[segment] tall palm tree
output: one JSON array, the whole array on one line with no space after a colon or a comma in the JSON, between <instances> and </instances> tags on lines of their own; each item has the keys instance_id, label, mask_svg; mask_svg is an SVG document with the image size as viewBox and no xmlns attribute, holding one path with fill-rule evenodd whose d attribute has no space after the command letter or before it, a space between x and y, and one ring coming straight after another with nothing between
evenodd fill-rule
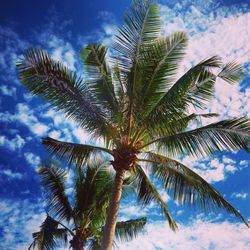
<instances>
[{"instance_id":1,"label":"tall palm tree","mask_svg":"<svg viewBox=\"0 0 250 250\"><path fill-rule=\"evenodd\" d=\"M115 180L101 249L111 249L114 235L124 176L128 174L136 178L138 185L138 201L144 205L153 200L158 203L167 219L172 230L176 230L177 226L170 214L169 210L154 186L144 168L146 163L151 177L159 178L166 189L179 203L198 204L202 210L221 208L240 218L247 224L241 214L222 197L222 195L192 170L177 160L184 156L189 155L197 157L209 156L215 153L225 151L247 150L247 141L250 135L250 121L245 117L227 119L204 126L200 122L196 129L190 129L190 123L197 121L201 117L211 117L216 114L200 114L200 110L204 109L213 96L215 82L219 78L230 84L235 83L241 79L241 67L233 61L223 65L219 57L215 56L205 59L185 72L181 77L177 78L177 70L184 55L187 44L187 35L183 32L177 32L168 37L160 37L160 18L158 12L158 5L149 0L142 1L138 0L133 2L131 9L125 16L125 24L119 29L113 42L113 46L109 56L111 60L107 62L107 48L100 44L90 44L81 51L81 58L88 78L85 82L73 72L68 70L62 63L54 61L46 52L40 49L28 49L17 65L21 81L33 94L41 96L51 103L53 107L64 112L68 118L74 119L81 127L95 138L103 138L104 144L100 146L63 142L48 137L43 139L43 143L52 153L62 157L66 157L70 163L75 162L80 166L91 154L101 151L107 153L112 158L111 163L116 172ZM195 107L196 113L189 113L190 107Z\"/></svg>"},{"instance_id":2,"label":"tall palm tree","mask_svg":"<svg viewBox=\"0 0 250 250\"><path fill-rule=\"evenodd\" d=\"M28 250L37 247L38 250L51 250L56 249L58 243L67 243L70 238L70 247L74 250L83 250L85 246L90 250L96 250L100 249L100 245L103 232L103 228L107 213L107 207L109 202L113 181L112 175L109 169L103 165L99 160L94 163L88 164L86 168L82 169L78 168L76 172L76 177L74 183L74 194L72 203L66 193L66 189L64 185L67 173L64 169L55 166L47 167L43 166L39 170L49 211L46 218L40 227L40 231L33 233L33 241ZM116 224L116 238L119 240L131 240L141 231L146 223L146 218L142 218L119 222ZM124 185L124 195L128 194L130 189L130 185ZM129 184L130 180L126 180L126 184Z\"/></svg>"}]
</instances>

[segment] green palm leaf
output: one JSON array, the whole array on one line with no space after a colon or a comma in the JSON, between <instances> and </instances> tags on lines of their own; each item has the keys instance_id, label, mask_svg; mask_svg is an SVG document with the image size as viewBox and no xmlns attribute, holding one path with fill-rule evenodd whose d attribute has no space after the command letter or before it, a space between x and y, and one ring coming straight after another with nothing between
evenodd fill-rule
<instances>
[{"instance_id":1,"label":"green palm leaf","mask_svg":"<svg viewBox=\"0 0 250 250\"><path fill-rule=\"evenodd\" d=\"M182 59L184 55L184 50L187 44L187 38L185 33L181 32L175 32L172 36L164 38L160 38L144 46L139 62L139 69L141 73L140 79L141 83L140 88L136 87L138 98L138 106L143 108L143 115L147 116L149 111L155 103L157 103L162 96L164 92L173 82L179 63Z\"/></svg>"},{"instance_id":2,"label":"green palm leaf","mask_svg":"<svg viewBox=\"0 0 250 250\"><path fill-rule=\"evenodd\" d=\"M241 66L235 62L228 62L230 63L226 64L222 70L218 75L220 78L231 84L235 84L236 83L241 79L243 74Z\"/></svg>"},{"instance_id":3,"label":"green palm leaf","mask_svg":"<svg viewBox=\"0 0 250 250\"><path fill-rule=\"evenodd\" d=\"M131 8L131 12L125 16L125 23L123 27L118 30L119 32L114 42L114 49L121 55L115 59L118 64L120 71L120 75L126 90L126 94L128 98L127 109L128 114L126 119L127 129L129 133L131 132L134 108L136 97L136 86L138 82L139 75L138 66L139 58L143 45L155 39L159 36L160 28L160 19L158 13L158 6L154 2L150 0L144 1L134 1Z\"/></svg>"},{"instance_id":4,"label":"green palm leaf","mask_svg":"<svg viewBox=\"0 0 250 250\"><path fill-rule=\"evenodd\" d=\"M189 131L180 133L173 135L159 138L143 146L145 147L148 145L155 143L160 147L166 149L169 155L178 156L187 154L185 153L191 154L198 157L210 155L216 152L225 150L232 151L240 149L244 149L248 152L248 142L250 135L250 119L244 118L237 118L225 120L215 123L210 124L206 126Z\"/></svg>"},{"instance_id":5,"label":"green palm leaf","mask_svg":"<svg viewBox=\"0 0 250 250\"><path fill-rule=\"evenodd\" d=\"M193 113L189 115L187 115L183 113L179 113L177 117L170 119L169 115L167 114L163 115L158 121L158 123L155 123L153 119L150 123L148 121L148 124L144 124L152 138L156 136L161 137L161 136L174 135L177 133L185 131L192 122L199 122L200 124L200 119L203 118L209 118L218 117L218 114L212 113L197 114Z\"/></svg>"},{"instance_id":6,"label":"green palm leaf","mask_svg":"<svg viewBox=\"0 0 250 250\"><path fill-rule=\"evenodd\" d=\"M97 160L96 162L92 162L86 169L77 168L77 174L75 188L75 205L74 212L78 219L85 221L82 218L83 214L86 219L87 217L87 222L91 221L91 226L101 225L104 223L106 216L106 208L107 208L113 184L113 179L110 171L101 161Z\"/></svg>"},{"instance_id":7,"label":"green palm leaf","mask_svg":"<svg viewBox=\"0 0 250 250\"><path fill-rule=\"evenodd\" d=\"M23 84L34 94L39 95L51 102L52 106L60 110L64 111L67 117L75 119L83 127L92 133L95 132L98 134L108 133L107 128L107 121L106 116L107 112L101 107L86 86L82 82L82 80L60 63L51 59L46 52L40 49L28 49L21 60L17 63L17 68L19 72L19 76Z\"/></svg>"},{"instance_id":8,"label":"green palm leaf","mask_svg":"<svg viewBox=\"0 0 250 250\"><path fill-rule=\"evenodd\" d=\"M52 167L41 167L39 170L39 174L41 177L41 181L42 185L44 188L46 197L47 197L48 206L51 213L60 220L65 219L70 220L72 216L72 209L69 201L68 198L65 193L65 189L64 184L66 180L66 178L67 172L64 170L54 166Z\"/></svg>"},{"instance_id":9,"label":"green palm leaf","mask_svg":"<svg viewBox=\"0 0 250 250\"><path fill-rule=\"evenodd\" d=\"M148 151L149 160L152 160L151 172L153 173L154 177L161 181L164 185L165 190L173 195L174 199L175 199L181 204L191 204L195 206L198 205L201 210L206 212L208 210L213 211L217 208L222 208L228 212L238 217L249 227L248 223L238 211L224 199L222 195L214 188L201 177L189 168L183 164L176 160L157 154Z\"/></svg>"},{"instance_id":10,"label":"green palm leaf","mask_svg":"<svg viewBox=\"0 0 250 250\"><path fill-rule=\"evenodd\" d=\"M62 158L66 158L69 164L76 163L78 167L79 166L82 166L87 158L92 154L94 154L98 152L103 152L111 154L111 151L105 148L89 145L84 144L68 143L56 140L52 138L48 137L44 138L43 139L43 143L47 149L52 153L50 154L54 154Z\"/></svg>"},{"instance_id":11,"label":"green palm leaf","mask_svg":"<svg viewBox=\"0 0 250 250\"><path fill-rule=\"evenodd\" d=\"M147 117L147 120L155 120L157 123L157 117L165 113L170 113L172 117L177 113L186 111L187 107L191 104L202 107L203 102L209 100L213 95L213 89L216 77L215 75L210 72L210 69L215 68L219 68L221 64L220 63L220 58L215 56L201 62L192 68L188 71L179 79L176 82L164 95L156 105L152 106L150 111Z\"/></svg>"},{"instance_id":12,"label":"green palm leaf","mask_svg":"<svg viewBox=\"0 0 250 250\"><path fill-rule=\"evenodd\" d=\"M139 53L142 45L153 40L159 36L160 28L160 19L158 13L158 6L150 0L144 1L133 1L130 12L126 14L124 19L125 23L123 27L118 30L119 34L117 35L113 45L114 49L122 55L122 61L120 66L124 71L128 71L132 66L133 63L138 60Z\"/></svg>"},{"instance_id":13,"label":"green palm leaf","mask_svg":"<svg viewBox=\"0 0 250 250\"><path fill-rule=\"evenodd\" d=\"M66 229L62 228L58 228L58 222L48 215L45 220L42 224L41 226L41 230L38 232L33 233L33 237L34 241L33 242L28 249L29 250L34 249L36 245L38 250L51 250L55 249L58 240L67 238L67 233L68 233Z\"/></svg>"},{"instance_id":14,"label":"green palm leaf","mask_svg":"<svg viewBox=\"0 0 250 250\"><path fill-rule=\"evenodd\" d=\"M167 219L170 227L173 231L177 230L177 225L172 217L169 212L167 206L154 186L151 182L142 168L138 165L137 165L134 171L135 171L138 183L138 201L143 205L145 205L152 201L155 201L161 208L162 212Z\"/></svg>"},{"instance_id":15,"label":"green palm leaf","mask_svg":"<svg viewBox=\"0 0 250 250\"><path fill-rule=\"evenodd\" d=\"M103 102L105 107L108 107L108 110L112 113L117 113L117 102L112 81L111 75L109 71L108 66L106 63L105 58L107 52L107 48L99 44L90 44L85 47L81 52L80 56L87 71L90 78L89 77L88 85L90 89L100 102Z\"/></svg>"},{"instance_id":16,"label":"green palm leaf","mask_svg":"<svg viewBox=\"0 0 250 250\"><path fill-rule=\"evenodd\" d=\"M117 222L115 232L115 237L121 241L127 241L132 240L137 237L138 233L139 233L143 230L145 225L146 225L147 219L147 218L145 217L141 218L132 220Z\"/></svg>"}]
</instances>

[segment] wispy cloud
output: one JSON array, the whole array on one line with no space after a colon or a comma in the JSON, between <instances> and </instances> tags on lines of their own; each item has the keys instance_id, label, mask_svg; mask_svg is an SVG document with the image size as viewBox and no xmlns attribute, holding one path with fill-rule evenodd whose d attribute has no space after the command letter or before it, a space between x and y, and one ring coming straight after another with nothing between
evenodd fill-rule
<instances>
[{"instance_id":1,"label":"wispy cloud","mask_svg":"<svg viewBox=\"0 0 250 250\"><path fill-rule=\"evenodd\" d=\"M16 135L14 138L10 139L5 136L1 136L0 134L0 146L6 147L7 148L12 151L15 151L20 149L25 145L25 141L20 135Z\"/></svg>"},{"instance_id":2,"label":"wispy cloud","mask_svg":"<svg viewBox=\"0 0 250 250\"><path fill-rule=\"evenodd\" d=\"M15 201L6 199L2 199L0 202L0 229L2 234L0 246L2 246L6 249L18 249L22 250L27 249L32 240L32 233L38 230L41 222L43 221L46 215L43 210L42 203L41 201L37 201L37 203L31 203L30 201L26 200Z\"/></svg>"},{"instance_id":3,"label":"wispy cloud","mask_svg":"<svg viewBox=\"0 0 250 250\"><path fill-rule=\"evenodd\" d=\"M230 250L243 249L250 249L249 230L245 225L226 222L220 223L215 223L199 220L197 220L187 225L183 224L179 225L179 231L175 233L170 230L168 224L165 222L158 221L152 224L146 224L145 235L140 235L134 240L132 242L119 244L119 249L124 250L136 249L140 250L151 249L162 249L190 250L211 249L226 249Z\"/></svg>"},{"instance_id":4,"label":"wispy cloud","mask_svg":"<svg viewBox=\"0 0 250 250\"><path fill-rule=\"evenodd\" d=\"M224 180L231 174L242 169L243 163L246 164L243 160L241 165L240 163L241 161L234 160L229 157L223 156L221 159L218 157L211 158L207 157L200 159L195 158L191 156L187 156L180 160L181 161L200 175L207 181L211 183L219 182L220 181Z\"/></svg>"},{"instance_id":5,"label":"wispy cloud","mask_svg":"<svg viewBox=\"0 0 250 250\"><path fill-rule=\"evenodd\" d=\"M40 157L39 156L34 154L30 152L25 152L24 155L25 158L28 164L29 164L35 168L37 168L39 165L41 161Z\"/></svg>"},{"instance_id":6,"label":"wispy cloud","mask_svg":"<svg viewBox=\"0 0 250 250\"><path fill-rule=\"evenodd\" d=\"M236 198L242 199L243 200L247 198L248 194L249 193L243 192L238 192L240 193L234 192L231 196L231 197Z\"/></svg>"},{"instance_id":7,"label":"wispy cloud","mask_svg":"<svg viewBox=\"0 0 250 250\"><path fill-rule=\"evenodd\" d=\"M16 111L15 113L11 113L7 111L2 113L0 113L0 121L5 122L11 123L12 122L18 122L28 127L34 134L38 136L42 136L46 134L46 133L50 128L42 122L39 121L39 115L35 115L33 109L28 105L24 103L18 103L16 106Z\"/></svg>"},{"instance_id":8,"label":"wispy cloud","mask_svg":"<svg viewBox=\"0 0 250 250\"><path fill-rule=\"evenodd\" d=\"M24 176L20 173L16 172L14 172L10 169L5 169L0 171L0 175L4 175L3 176L8 178L11 179L22 179L23 177Z\"/></svg>"},{"instance_id":9,"label":"wispy cloud","mask_svg":"<svg viewBox=\"0 0 250 250\"><path fill-rule=\"evenodd\" d=\"M10 96L14 98L16 98L16 87L9 87L6 85L2 85L1 87L0 85L0 90L3 95Z\"/></svg>"},{"instance_id":10,"label":"wispy cloud","mask_svg":"<svg viewBox=\"0 0 250 250\"><path fill-rule=\"evenodd\" d=\"M19 83L16 77L16 62L20 52L20 50L23 50L29 46L29 42L21 38L20 37L14 30L8 27L4 27L0 25L0 42L1 40L0 46L1 44L0 50L1 48L0 55L0 68L1 72L4 72L4 74L0 74L0 79L5 82L12 85L15 84L15 85L19 85Z\"/></svg>"}]
</instances>

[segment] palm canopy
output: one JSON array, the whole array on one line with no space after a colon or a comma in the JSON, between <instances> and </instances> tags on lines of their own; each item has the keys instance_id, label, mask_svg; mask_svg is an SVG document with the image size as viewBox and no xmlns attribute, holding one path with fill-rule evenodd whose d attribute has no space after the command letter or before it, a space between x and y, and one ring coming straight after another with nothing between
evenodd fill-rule
<instances>
[{"instance_id":1,"label":"palm canopy","mask_svg":"<svg viewBox=\"0 0 250 250\"><path fill-rule=\"evenodd\" d=\"M105 142L104 148L58 141L51 138L44 138L43 143L51 152L81 165L88 156L98 151L103 151L113 156L112 164L117 173L123 176L126 171L137 179L139 199L142 204L147 204L153 198L161 207L169 222L171 228L175 230L176 225L170 215L166 205L162 200L143 169L143 162L150 166L149 171L154 176L161 179L168 192L172 192L175 198L185 203L194 204L199 203L201 208L210 207L220 207L240 218L246 223L240 213L224 200L222 196L204 180L187 167L175 160L189 154L198 157L205 156L224 151L247 150L247 144L250 134L250 120L244 117L228 119L192 129L188 126L199 117L210 117L216 114L188 113L191 107L200 110L204 109L213 96L216 79L221 79L230 84L234 84L240 79L242 74L241 68L236 62L230 62L224 65L218 55L208 58L194 65L181 76L177 78L177 71L184 56L188 40L185 32L177 32L167 37L160 36L160 18L158 12L158 6L154 1L148 0L142 1L133 1L130 12L126 13L123 27L119 28L112 47L110 61L107 60L107 48L101 44L90 44L81 51L81 57L88 80L84 81L60 63L51 59L47 53L40 49L29 49L17 65L22 83L33 93L41 96L51 103L53 107L64 112L68 117L77 121L81 127L94 136L103 138Z\"/></svg>"},{"instance_id":2,"label":"palm canopy","mask_svg":"<svg viewBox=\"0 0 250 250\"><path fill-rule=\"evenodd\" d=\"M41 177L41 183L43 187L48 207L48 213L46 218L42 224L39 232L33 233L33 241L29 248L30 249L37 247L40 250L49 250L56 249L58 243L68 243L68 239L71 238L70 245L74 250L81 250L86 245L88 249L96 250L100 248L100 244L103 228L107 214L107 207L109 203L110 197L114 176L108 167L104 166L104 162L98 160L90 163L83 169L78 168L76 172L75 182L74 180L73 202L71 202L67 194L65 186L67 171L57 166L44 166L39 169L39 174ZM142 218L118 222L116 226L116 238L121 241L127 241L132 239L138 235L143 229L146 223L146 218ZM125 180L123 187L125 195L131 181Z\"/></svg>"}]
</instances>

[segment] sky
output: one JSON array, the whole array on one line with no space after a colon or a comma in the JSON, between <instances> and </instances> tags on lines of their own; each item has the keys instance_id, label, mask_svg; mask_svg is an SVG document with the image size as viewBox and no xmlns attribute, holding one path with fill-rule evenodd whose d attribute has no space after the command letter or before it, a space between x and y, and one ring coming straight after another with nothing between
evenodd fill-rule
<instances>
[{"instance_id":1,"label":"sky","mask_svg":"<svg viewBox=\"0 0 250 250\"><path fill-rule=\"evenodd\" d=\"M66 119L62 113L54 110L40 98L31 96L18 80L15 65L21 54L29 47L39 47L47 50L53 59L62 61L69 68L84 76L78 55L81 48L90 42L100 42L109 47L117 27L123 23L123 12L129 8L130 1L126 0L89 1L81 0L64 1L54 0L35 1L29 0L10 0L1 2L0 17L0 180L0 250L25 250L32 241L32 232L37 231L46 214L45 205L36 170L43 159L47 159L48 155L41 144L41 138L46 136L70 142L83 143L89 140L88 135L74 122ZM185 71L194 64L212 55L220 55L225 63L235 60L244 66L244 77L238 85L232 86L220 81L216 82L215 97L207 107L207 111L219 113L220 119L239 116L250 116L250 5L248 1L226 0L222 1L202 0L167 1L163 0L158 2L162 25L162 36L169 35L176 31L184 31L188 34L189 42L186 56L180 71ZM148 221L144 233L131 242L118 244L120 250L148 250L175 249L179 250L222 249L250 249L249 229L240 221L220 210L205 214L177 203L159 186L160 193L170 209L179 226L179 232L172 233L154 202L143 208L138 207L133 197L122 202L119 217L120 221L147 215ZM241 151L233 153L224 152L209 158L195 159L187 155L181 160L216 187L223 195L233 205L250 221L250 157L246 152ZM70 194L74 170L70 168L67 180L67 192ZM210 119L203 124L214 122Z\"/></svg>"}]
</instances>

